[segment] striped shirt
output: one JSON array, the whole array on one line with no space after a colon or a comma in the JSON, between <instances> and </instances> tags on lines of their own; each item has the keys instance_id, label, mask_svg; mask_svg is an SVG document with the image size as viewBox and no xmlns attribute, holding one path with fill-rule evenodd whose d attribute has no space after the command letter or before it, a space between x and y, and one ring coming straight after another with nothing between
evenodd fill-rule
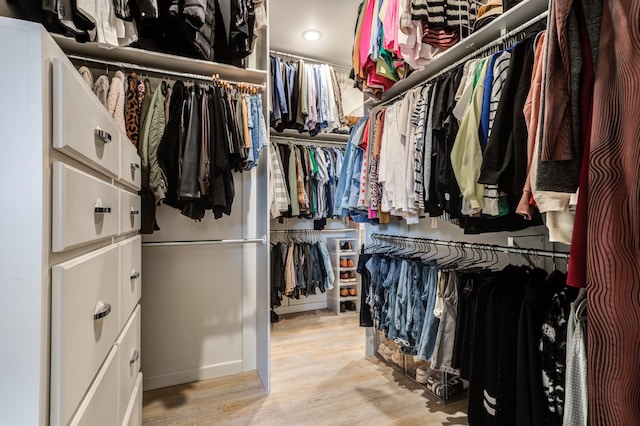
<instances>
[{"instance_id":1,"label":"striped shirt","mask_svg":"<svg viewBox=\"0 0 640 426\"><path fill-rule=\"evenodd\" d=\"M282 213L287 212L290 202L289 192L284 175L284 168L278 153L278 148L274 145L272 145L270 151L270 170L271 180L270 178L272 199L271 212L273 218L279 217Z\"/></svg>"},{"instance_id":2,"label":"striped shirt","mask_svg":"<svg viewBox=\"0 0 640 426\"><path fill-rule=\"evenodd\" d=\"M424 175L423 171L424 167L424 151L425 131L427 118L427 114L429 107L429 93L432 85L427 85L422 88L415 108L411 118L412 123L415 127L415 139L416 137L414 168L415 192L416 208L420 211L424 211L425 206L424 199Z\"/></svg>"}]
</instances>

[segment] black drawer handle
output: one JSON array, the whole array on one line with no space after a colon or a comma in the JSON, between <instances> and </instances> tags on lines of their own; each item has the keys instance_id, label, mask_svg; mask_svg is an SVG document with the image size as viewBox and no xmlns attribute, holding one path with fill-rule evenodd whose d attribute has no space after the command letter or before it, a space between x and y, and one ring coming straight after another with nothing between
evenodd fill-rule
<instances>
[{"instance_id":1,"label":"black drawer handle","mask_svg":"<svg viewBox=\"0 0 640 426\"><path fill-rule=\"evenodd\" d=\"M95 206L94 211L96 214L107 214L111 213L111 208L109 207L96 207Z\"/></svg>"},{"instance_id":2,"label":"black drawer handle","mask_svg":"<svg viewBox=\"0 0 640 426\"><path fill-rule=\"evenodd\" d=\"M97 128L94 131L95 136L96 136L103 140L104 143L109 143L113 140L111 134L101 129Z\"/></svg>"},{"instance_id":3,"label":"black drawer handle","mask_svg":"<svg viewBox=\"0 0 640 426\"><path fill-rule=\"evenodd\" d=\"M111 305L109 304L103 304L94 314L94 320L98 320L104 318L110 314L111 312Z\"/></svg>"},{"instance_id":4,"label":"black drawer handle","mask_svg":"<svg viewBox=\"0 0 640 426\"><path fill-rule=\"evenodd\" d=\"M139 210L135 210L133 206L130 211L130 214L133 215L139 215L140 213L140 211Z\"/></svg>"},{"instance_id":5,"label":"black drawer handle","mask_svg":"<svg viewBox=\"0 0 640 426\"><path fill-rule=\"evenodd\" d=\"M130 359L130 364L132 364L136 362L140 358L140 354L137 350L133 350Z\"/></svg>"},{"instance_id":6,"label":"black drawer handle","mask_svg":"<svg viewBox=\"0 0 640 426\"><path fill-rule=\"evenodd\" d=\"M140 272L134 272L130 275L130 279L132 280L140 278L141 275Z\"/></svg>"},{"instance_id":7,"label":"black drawer handle","mask_svg":"<svg viewBox=\"0 0 640 426\"><path fill-rule=\"evenodd\" d=\"M131 165L131 169L135 170L139 170L140 169L140 165L137 163L132 162Z\"/></svg>"}]
</instances>

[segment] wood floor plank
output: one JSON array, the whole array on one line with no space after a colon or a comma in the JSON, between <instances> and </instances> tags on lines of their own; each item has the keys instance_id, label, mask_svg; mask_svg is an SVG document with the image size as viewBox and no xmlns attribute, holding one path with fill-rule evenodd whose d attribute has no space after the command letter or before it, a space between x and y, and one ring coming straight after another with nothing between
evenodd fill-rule
<instances>
[{"instance_id":1,"label":"wood floor plank","mask_svg":"<svg viewBox=\"0 0 640 426\"><path fill-rule=\"evenodd\" d=\"M450 426L467 424L465 400L443 405L429 399L422 388L376 358L365 358L364 329L358 327L357 315L337 316L327 310L281 316L281 321L273 326L271 336L271 395L266 395L257 373L253 372L145 392L143 411L143 424L155 426L174 425L224 425L235 426L254 425L267 426L310 425L410 425Z\"/></svg>"}]
</instances>

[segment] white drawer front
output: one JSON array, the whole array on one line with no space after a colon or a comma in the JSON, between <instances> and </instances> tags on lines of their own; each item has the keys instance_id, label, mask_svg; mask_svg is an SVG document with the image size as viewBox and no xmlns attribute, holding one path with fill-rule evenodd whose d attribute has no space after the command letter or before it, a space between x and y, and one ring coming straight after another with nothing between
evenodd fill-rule
<instances>
[{"instance_id":1,"label":"white drawer front","mask_svg":"<svg viewBox=\"0 0 640 426\"><path fill-rule=\"evenodd\" d=\"M119 172L120 150L119 130L116 123L109 115L106 109L89 89L75 69L61 59L57 58L53 60L53 147L78 160L110 176L117 177Z\"/></svg>"},{"instance_id":2,"label":"white drawer front","mask_svg":"<svg viewBox=\"0 0 640 426\"><path fill-rule=\"evenodd\" d=\"M86 396L76 414L70 422L70 426L108 426L117 425L118 407L117 391L118 393L117 382L118 378L117 373L117 348L113 347L106 360L104 365L100 370Z\"/></svg>"},{"instance_id":3,"label":"white drawer front","mask_svg":"<svg viewBox=\"0 0 640 426\"><path fill-rule=\"evenodd\" d=\"M120 413L119 422L121 423L125 417L125 412L139 372L141 363L141 342L140 333L141 321L140 314L141 310L139 305L129 320L117 342L118 347L119 381L119 409Z\"/></svg>"},{"instance_id":4,"label":"white drawer front","mask_svg":"<svg viewBox=\"0 0 640 426\"><path fill-rule=\"evenodd\" d=\"M133 232L139 230L141 226L141 200L140 196L124 190L120 190L120 220L119 235Z\"/></svg>"},{"instance_id":5,"label":"white drawer front","mask_svg":"<svg viewBox=\"0 0 640 426\"><path fill-rule=\"evenodd\" d=\"M118 228L119 196L118 189L106 183L87 174L60 162L54 162L53 168L52 225L52 251L59 252L76 246L111 237L117 234Z\"/></svg>"},{"instance_id":6,"label":"white drawer front","mask_svg":"<svg viewBox=\"0 0 640 426\"><path fill-rule=\"evenodd\" d=\"M120 144L121 148L121 154L119 180L137 191L141 188L141 161L136 148L126 135L126 134L121 133L121 140Z\"/></svg>"},{"instance_id":7,"label":"white drawer front","mask_svg":"<svg viewBox=\"0 0 640 426\"><path fill-rule=\"evenodd\" d=\"M121 328L125 324L141 297L141 285L142 281L141 270L141 236L137 236L119 243L120 247L120 319Z\"/></svg>"},{"instance_id":8,"label":"white drawer front","mask_svg":"<svg viewBox=\"0 0 640 426\"><path fill-rule=\"evenodd\" d=\"M143 388L143 374L139 373L130 399L127 406L124 419L121 426L142 426L142 410Z\"/></svg>"},{"instance_id":9,"label":"white drawer front","mask_svg":"<svg viewBox=\"0 0 640 426\"><path fill-rule=\"evenodd\" d=\"M67 424L115 341L120 330L119 315L119 251L117 245L112 245L52 267L51 343L51 411L54 424Z\"/></svg>"}]
</instances>

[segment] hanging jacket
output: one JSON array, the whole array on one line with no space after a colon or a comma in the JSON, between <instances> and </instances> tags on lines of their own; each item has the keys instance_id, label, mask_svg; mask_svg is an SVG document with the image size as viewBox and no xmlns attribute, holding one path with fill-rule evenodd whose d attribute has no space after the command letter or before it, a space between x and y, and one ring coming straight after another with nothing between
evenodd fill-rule
<instances>
[{"instance_id":1,"label":"hanging jacket","mask_svg":"<svg viewBox=\"0 0 640 426\"><path fill-rule=\"evenodd\" d=\"M141 166L142 188L141 192L142 202L142 233L151 233L159 228L155 220L155 207L164 199L166 192L166 182L158 162L157 151L165 128L164 113L166 82L163 81L155 91L149 106L149 110L142 125L139 148L141 160Z\"/></svg>"},{"instance_id":2,"label":"hanging jacket","mask_svg":"<svg viewBox=\"0 0 640 426\"><path fill-rule=\"evenodd\" d=\"M124 112L125 106L125 77L123 71L117 71L112 79L107 97L107 109L112 118L113 118L121 129L126 131Z\"/></svg>"},{"instance_id":3,"label":"hanging jacket","mask_svg":"<svg viewBox=\"0 0 640 426\"><path fill-rule=\"evenodd\" d=\"M188 89L189 95L189 120L186 135L184 150L182 156L182 170L179 188L179 197L183 199L196 199L200 198L200 193L198 180L199 166L199 156L201 136L201 93L202 89L197 83L194 86Z\"/></svg>"},{"instance_id":4,"label":"hanging jacket","mask_svg":"<svg viewBox=\"0 0 640 426\"><path fill-rule=\"evenodd\" d=\"M223 214L230 215L235 193L234 182L229 160L229 146L227 142L229 138L229 134L226 125L227 121L227 117L225 113L225 105L226 103L222 88L214 87L210 93L210 105L212 105L212 112L210 115L211 123L210 127L213 131L210 145L211 153L210 157L212 161L210 172L210 182L212 198L213 212L216 219L221 218Z\"/></svg>"},{"instance_id":5,"label":"hanging jacket","mask_svg":"<svg viewBox=\"0 0 640 426\"><path fill-rule=\"evenodd\" d=\"M179 80L174 83L170 103L169 118L165 127L165 130L158 148L158 157L159 163L167 182L167 188L164 203L175 208L181 209L184 203L179 200L178 193L180 178L180 148L184 141L180 139L181 133L182 114L185 102L187 98L187 93L183 82Z\"/></svg>"}]
</instances>

